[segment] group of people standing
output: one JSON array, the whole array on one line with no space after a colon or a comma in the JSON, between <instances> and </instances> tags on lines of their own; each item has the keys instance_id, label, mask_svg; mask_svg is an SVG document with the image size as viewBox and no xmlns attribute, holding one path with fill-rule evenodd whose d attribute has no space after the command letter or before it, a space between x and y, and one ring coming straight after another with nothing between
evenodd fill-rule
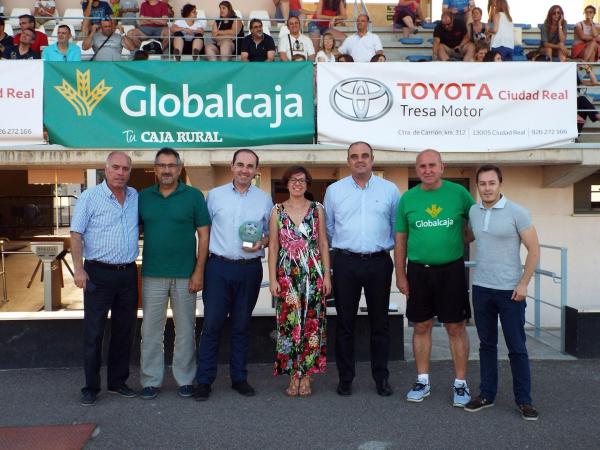
<instances>
[{"instance_id":1,"label":"group of people standing","mask_svg":"<svg viewBox=\"0 0 600 450\"><path fill-rule=\"evenodd\" d=\"M209 191L206 202L201 192L178 180L183 166L178 153L169 147L159 150L154 161L158 183L139 193L127 186L132 160L123 152L112 152L107 159L105 182L83 192L76 207L71 232L76 285L84 289L85 363L86 386L82 389L82 405L95 404L100 387L101 348L107 314L111 310L111 338L107 366L108 390L129 398L139 395L126 385L137 305L137 235L143 226L141 382L141 398L152 399L159 395L164 373L163 338L169 299L176 329L173 369L180 396L208 400L216 375L220 333L228 315L231 323L230 370L232 388L246 397L256 394L248 379L249 322L258 298L263 272L261 260L268 245L269 286L276 305L277 342L274 374L289 376L288 396L311 396L314 376L326 370L327 298L333 292L336 312L335 357L339 378L337 394L352 396L355 373L355 321L363 291L366 300L370 326L371 373L379 396L392 396L388 366L390 343L388 312L394 264L398 289L407 299L406 317L414 324L413 343L418 378L405 398L416 403L430 395L429 365L434 317L446 326L455 370L452 404L472 413L494 405L497 388L497 320L501 321L511 361L515 399L523 418L534 421L539 416L530 398L531 385L524 330L526 289L538 259L537 235L527 211L501 194L502 175L498 166L484 165L475 174L481 202L476 204L466 188L442 178L444 167L439 151L425 150L417 155L415 171L421 182L401 196L397 186L373 173L374 151L367 142L355 142L348 147L347 162L351 174L327 187L324 205L306 198L312 177L304 166L291 166L282 177L290 197L274 206L269 195L251 183L259 167L259 156L249 148L236 151L231 162L232 181ZM466 380L469 343L465 325L471 315L463 257L465 245L474 239L477 245L477 267L474 278L473 301L477 329L480 337L481 394L472 399ZM195 345L196 293L203 290L204 318L198 350ZM520 259L521 242L529 250L523 270ZM256 235L248 243L248 230Z\"/></svg>"}]
</instances>

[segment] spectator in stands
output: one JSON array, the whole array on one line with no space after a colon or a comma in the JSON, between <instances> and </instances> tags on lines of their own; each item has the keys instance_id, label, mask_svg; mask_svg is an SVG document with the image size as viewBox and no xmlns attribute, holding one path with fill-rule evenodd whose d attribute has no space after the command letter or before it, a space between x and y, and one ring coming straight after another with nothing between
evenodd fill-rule
<instances>
[{"instance_id":1,"label":"spectator in stands","mask_svg":"<svg viewBox=\"0 0 600 450\"><path fill-rule=\"evenodd\" d=\"M180 14L183 19L176 20L171 27L171 31L174 37L173 42L175 59L179 60L182 54L192 55L195 61L202 52L204 46L203 35L207 25L206 20L202 19L197 19L197 10L195 5L187 3L182 8Z\"/></svg>"},{"instance_id":2,"label":"spectator in stands","mask_svg":"<svg viewBox=\"0 0 600 450\"><path fill-rule=\"evenodd\" d=\"M85 18L90 18L90 25L99 24L101 19L105 17L110 17L113 15L113 11L110 5L106 1L100 0L94 0L87 2L85 0L81 0L82 10L83 8L83 14Z\"/></svg>"},{"instance_id":3,"label":"spectator in stands","mask_svg":"<svg viewBox=\"0 0 600 450\"><path fill-rule=\"evenodd\" d=\"M294 55L302 54L306 60L314 61L315 55L314 47L311 39L300 32L300 21L296 16L291 16L287 21L287 25L289 30L289 34L279 37L278 51L280 56L280 61L288 61L293 60Z\"/></svg>"},{"instance_id":4,"label":"spectator in stands","mask_svg":"<svg viewBox=\"0 0 600 450\"><path fill-rule=\"evenodd\" d=\"M263 32L263 22L259 19L252 19L249 24L250 30L250 34L243 39L241 45L241 60L247 62L253 62L274 61L276 48L273 38L269 35Z\"/></svg>"},{"instance_id":5,"label":"spectator in stands","mask_svg":"<svg viewBox=\"0 0 600 450\"><path fill-rule=\"evenodd\" d=\"M294 54L291 61L295 62L296 61L306 61L306 57L302 54Z\"/></svg>"},{"instance_id":6,"label":"spectator in stands","mask_svg":"<svg viewBox=\"0 0 600 450\"><path fill-rule=\"evenodd\" d=\"M472 19L471 14L472 10L475 6L474 0L444 0L442 6L442 13L448 11L452 13L455 19L457 18L461 20L465 23L469 23Z\"/></svg>"},{"instance_id":7,"label":"spectator in stands","mask_svg":"<svg viewBox=\"0 0 600 450\"><path fill-rule=\"evenodd\" d=\"M352 56L348 54L339 54L336 60L338 62L354 62L354 60Z\"/></svg>"},{"instance_id":8,"label":"spectator in stands","mask_svg":"<svg viewBox=\"0 0 600 450\"><path fill-rule=\"evenodd\" d=\"M149 58L149 56L147 52L143 50L136 50L134 54L133 59L135 61L139 61L148 60Z\"/></svg>"},{"instance_id":9,"label":"spectator in stands","mask_svg":"<svg viewBox=\"0 0 600 450\"><path fill-rule=\"evenodd\" d=\"M491 50L487 52L483 58L483 62L502 62L503 60L501 54L497 51L495 50Z\"/></svg>"},{"instance_id":10,"label":"spectator in stands","mask_svg":"<svg viewBox=\"0 0 600 450\"><path fill-rule=\"evenodd\" d=\"M319 0L313 19L319 19L311 21L308 26L308 32L311 36L313 43L313 48L318 48L320 41L320 36L324 34L329 31L339 43L343 42L346 36L343 32L334 28L335 24L342 23L346 18L346 4L345 0Z\"/></svg>"},{"instance_id":11,"label":"spectator in stands","mask_svg":"<svg viewBox=\"0 0 600 450\"><path fill-rule=\"evenodd\" d=\"M71 30L69 26L64 24L58 26L57 35L57 42L43 49L42 58L44 61L57 62L72 62L81 60L81 49L77 45L70 42L71 36Z\"/></svg>"},{"instance_id":12,"label":"spectator in stands","mask_svg":"<svg viewBox=\"0 0 600 450\"><path fill-rule=\"evenodd\" d=\"M160 40L163 50L168 49L169 43L169 30L167 24L167 20L170 16L169 5L165 2L158 0L145 0L140 7L140 19L138 22L138 27L126 33L134 41L135 48L139 48L144 40L156 38Z\"/></svg>"},{"instance_id":13,"label":"spectator in stands","mask_svg":"<svg viewBox=\"0 0 600 450\"><path fill-rule=\"evenodd\" d=\"M554 57L558 58L560 62L566 61L569 54L565 44L567 32L567 25L562 8L558 5L553 5L548 11L545 21L540 28L541 34L541 42L540 53L547 55L551 59Z\"/></svg>"},{"instance_id":14,"label":"spectator in stands","mask_svg":"<svg viewBox=\"0 0 600 450\"><path fill-rule=\"evenodd\" d=\"M492 6L491 22L493 22L493 26L490 26L488 32L492 34L491 43L490 45L492 49L497 51L501 54L503 61L511 61L514 53L514 28L509 10L508 4L506 0L496 0Z\"/></svg>"},{"instance_id":15,"label":"spectator in stands","mask_svg":"<svg viewBox=\"0 0 600 450\"><path fill-rule=\"evenodd\" d=\"M470 45L466 25L462 20L454 18L452 12L446 11L442 13L441 20L436 26L433 34L434 38L433 45L433 60L443 61L456 60L473 61L474 46Z\"/></svg>"},{"instance_id":16,"label":"spectator in stands","mask_svg":"<svg viewBox=\"0 0 600 450\"><path fill-rule=\"evenodd\" d=\"M594 23L593 19L596 13L596 8L591 5L587 5L584 11L585 17L584 21L581 21L576 24L574 32L575 38L572 48L571 56L575 59L582 59L589 62L594 62L598 60L600 56L600 48L599 44L600 40L598 29L598 25Z\"/></svg>"},{"instance_id":17,"label":"spectator in stands","mask_svg":"<svg viewBox=\"0 0 600 450\"><path fill-rule=\"evenodd\" d=\"M37 24L52 27L56 25L55 15L56 9L56 4L55 0L36 0L34 3L34 15L37 19Z\"/></svg>"},{"instance_id":18,"label":"spectator in stands","mask_svg":"<svg viewBox=\"0 0 600 450\"><path fill-rule=\"evenodd\" d=\"M221 1L219 4L219 12L220 18L213 22L212 31L213 43L206 45L206 54L209 61L216 61L219 54L222 61L229 61L235 55L239 55L241 48L241 41L244 37L244 30L242 21L238 19L233 7L229 1Z\"/></svg>"},{"instance_id":19,"label":"spectator in stands","mask_svg":"<svg viewBox=\"0 0 600 450\"><path fill-rule=\"evenodd\" d=\"M480 42L476 44L475 50L475 54L474 58L476 62L483 62L484 60L485 55L489 52L490 48L486 42L480 41Z\"/></svg>"},{"instance_id":20,"label":"spectator in stands","mask_svg":"<svg viewBox=\"0 0 600 450\"><path fill-rule=\"evenodd\" d=\"M355 62L369 62L374 55L383 53L383 47L380 38L375 34L368 30L370 18L365 14L360 14L356 20L357 33L354 34L346 38L339 49L340 53L348 54L352 56Z\"/></svg>"},{"instance_id":21,"label":"spectator in stands","mask_svg":"<svg viewBox=\"0 0 600 450\"><path fill-rule=\"evenodd\" d=\"M467 24L467 28L469 36L469 40L472 44L476 46L480 42L488 43L487 28L486 24L482 22L482 9L478 7L474 7L471 13L472 21Z\"/></svg>"},{"instance_id":22,"label":"spectator in stands","mask_svg":"<svg viewBox=\"0 0 600 450\"><path fill-rule=\"evenodd\" d=\"M91 60L102 61L121 61L123 47L133 52L137 47L135 43L130 37L125 35L121 26L120 30L121 34L115 32L115 26L113 21L109 18L103 18L99 24L90 25L90 19L84 19L84 25L81 32L86 36L82 44L82 48L84 51L92 48L95 53Z\"/></svg>"},{"instance_id":23,"label":"spectator in stands","mask_svg":"<svg viewBox=\"0 0 600 450\"><path fill-rule=\"evenodd\" d=\"M581 133L585 124L587 118L594 122L600 120L600 114L587 97L584 90L580 90L578 87L582 85L587 86L596 86L600 85L595 74L589 65L583 65L578 67L584 70L588 78L589 79L583 79L578 72L577 77L578 92L577 103L577 120L578 132Z\"/></svg>"},{"instance_id":24,"label":"spectator in stands","mask_svg":"<svg viewBox=\"0 0 600 450\"><path fill-rule=\"evenodd\" d=\"M370 61L371 62L386 62L387 60L386 56L382 53L381 54L377 54L372 57Z\"/></svg>"},{"instance_id":25,"label":"spectator in stands","mask_svg":"<svg viewBox=\"0 0 600 450\"><path fill-rule=\"evenodd\" d=\"M34 35L34 39L31 45L31 50L38 54L38 59L41 52L41 47L48 46L48 38L46 34L42 32L35 30L35 20L33 15L26 14L19 16L19 24L21 32L15 35L13 39L14 45L18 45L20 42L20 38L23 31L27 29L33 31Z\"/></svg>"},{"instance_id":26,"label":"spectator in stands","mask_svg":"<svg viewBox=\"0 0 600 450\"><path fill-rule=\"evenodd\" d=\"M394 10L393 22L395 26L399 26L402 30L404 38L408 38L411 33L417 33L418 30L416 25L417 21L417 16L422 22L424 19L424 15L421 6L421 0L400 0Z\"/></svg>"},{"instance_id":27,"label":"spectator in stands","mask_svg":"<svg viewBox=\"0 0 600 450\"><path fill-rule=\"evenodd\" d=\"M322 44L321 48L317 54L315 59L317 63L322 62L335 62L337 54L340 52L336 49L335 40L331 33L325 33L322 38Z\"/></svg>"},{"instance_id":28,"label":"spectator in stands","mask_svg":"<svg viewBox=\"0 0 600 450\"><path fill-rule=\"evenodd\" d=\"M273 0L276 9L275 12L275 19L282 20L286 20L292 16L298 17L300 20L304 20L306 17L306 12L303 8L301 0Z\"/></svg>"},{"instance_id":29,"label":"spectator in stands","mask_svg":"<svg viewBox=\"0 0 600 450\"><path fill-rule=\"evenodd\" d=\"M28 29L24 29L20 34L20 41L9 47L5 48L1 59L21 60L40 59L40 54L32 49L32 44L35 38L35 31Z\"/></svg>"},{"instance_id":30,"label":"spectator in stands","mask_svg":"<svg viewBox=\"0 0 600 450\"><path fill-rule=\"evenodd\" d=\"M2 16L0 16L0 56L7 47L12 47L13 43L13 37L5 32L5 18Z\"/></svg>"},{"instance_id":31,"label":"spectator in stands","mask_svg":"<svg viewBox=\"0 0 600 450\"><path fill-rule=\"evenodd\" d=\"M137 21L135 20L140 10L137 0L121 0L119 3L119 16L122 18L121 23L123 25L130 25L137 26Z\"/></svg>"}]
</instances>

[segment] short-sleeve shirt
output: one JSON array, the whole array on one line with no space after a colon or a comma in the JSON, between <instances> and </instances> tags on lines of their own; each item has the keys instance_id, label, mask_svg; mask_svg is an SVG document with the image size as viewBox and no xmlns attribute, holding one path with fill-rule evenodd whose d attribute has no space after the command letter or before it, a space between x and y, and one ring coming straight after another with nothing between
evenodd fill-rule
<instances>
[{"instance_id":1,"label":"short-sleeve shirt","mask_svg":"<svg viewBox=\"0 0 600 450\"><path fill-rule=\"evenodd\" d=\"M105 44L103 45L104 41L107 40L107 37L99 31L93 35L92 42L92 47L96 55L94 59L96 61L120 61L123 47L121 34L113 33Z\"/></svg>"},{"instance_id":2,"label":"short-sleeve shirt","mask_svg":"<svg viewBox=\"0 0 600 450\"><path fill-rule=\"evenodd\" d=\"M549 32L547 28L545 22L540 29L541 37L541 41L542 45L545 43L555 44L559 44L560 40L558 28L553 32ZM566 23L563 27L563 32L566 36L567 32Z\"/></svg>"},{"instance_id":3,"label":"short-sleeve shirt","mask_svg":"<svg viewBox=\"0 0 600 450\"><path fill-rule=\"evenodd\" d=\"M463 224L467 220L470 207L475 203L471 195L463 186L443 179L440 188L433 190L423 190L420 184L409 190L401 197L397 212L396 231L408 234L407 247L407 254L410 261L421 264L442 265L458 260L464 256Z\"/></svg>"},{"instance_id":4,"label":"short-sleeve shirt","mask_svg":"<svg viewBox=\"0 0 600 450\"><path fill-rule=\"evenodd\" d=\"M481 203L473 205L469 212L469 224L475 236L476 251L476 267L472 284L488 288L503 290L513 290L519 282L522 275L522 268L520 254L521 239L520 234L532 226L530 215L526 209L503 196L492 208L485 208Z\"/></svg>"},{"instance_id":5,"label":"short-sleeve shirt","mask_svg":"<svg viewBox=\"0 0 600 450\"><path fill-rule=\"evenodd\" d=\"M346 38L338 51L342 54L350 54L355 62L370 62L371 58L379 51L384 50L380 39L377 35L370 32L367 32L363 37L359 36L358 34L354 34Z\"/></svg>"},{"instance_id":6,"label":"short-sleeve shirt","mask_svg":"<svg viewBox=\"0 0 600 450\"><path fill-rule=\"evenodd\" d=\"M196 263L196 228L210 225L210 220L204 196L198 189L179 182L176 190L165 198L161 193L157 184L141 191L139 195L139 208L140 224L143 225L144 239L142 274L144 276L178 278L189 278L193 273Z\"/></svg>"},{"instance_id":7,"label":"short-sleeve shirt","mask_svg":"<svg viewBox=\"0 0 600 450\"><path fill-rule=\"evenodd\" d=\"M0 40L0 45L5 48L9 47L13 45L13 37L7 34L5 34L5 37L1 39Z\"/></svg>"},{"instance_id":8,"label":"short-sleeve shirt","mask_svg":"<svg viewBox=\"0 0 600 450\"><path fill-rule=\"evenodd\" d=\"M295 55L302 54L307 60L310 56L315 54L314 46L310 38L301 33L296 39L290 34L279 37L278 52L281 53L285 53L290 61L292 58L292 53ZM290 42L291 44L291 52L290 49Z\"/></svg>"},{"instance_id":9,"label":"short-sleeve shirt","mask_svg":"<svg viewBox=\"0 0 600 450\"><path fill-rule=\"evenodd\" d=\"M42 59L46 61L63 62L61 61L73 62L81 60L81 50L78 45L71 43L68 44L68 48L66 54L63 54L58 48L58 44L55 43L45 48L42 53Z\"/></svg>"},{"instance_id":10,"label":"short-sleeve shirt","mask_svg":"<svg viewBox=\"0 0 600 450\"><path fill-rule=\"evenodd\" d=\"M35 52L41 55L41 47L48 46L48 36L44 33L35 30L35 36L34 40L31 45L31 49ZM16 34L13 39L14 45L18 45L20 43L20 39L21 33Z\"/></svg>"},{"instance_id":11,"label":"short-sleeve shirt","mask_svg":"<svg viewBox=\"0 0 600 450\"><path fill-rule=\"evenodd\" d=\"M267 58L267 53L271 51L275 52L276 48L273 38L267 34L263 34L263 39L257 44L253 39L251 34L243 38L241 45L241 52L247 52L248 54L249 61L265 61Z\"/></svg>"},{"instance_id":12,"label":"short-sleeve shirt","mask_svg":"<svg viewBox=\"0 0 600 450\"><path fill-rule=\"evenodd\" d=\"M464 37L467 33L467 29L465 24L461 19L455 18L452 25L452 28L449 30L444 27L441 21L437 24L434 30L433 36L440 39L441 44L445 45L451 48L457 47L462 41Z\"/></svg>"},{"instance_id":13,"label":"short-sleeve shirt","mask_svg":"<svg viewBox=\"0 0 600 450\"><path fill-rule=\"evenodd\" d=\"M134 20L137 17L137 13L133 12L122 13L122 25L136 25L138 21ZM119 4L121 9L129 9L138 8L138 4L137 0L121 0Z\"/></svg>"},{"instance_id":14,"label":"short-sleeve shirt","mask_svg":"<svg viewBox=\"0 0 600 450\"><path fill-rule=\"evenodd\" d=\"M167 3L162 1L158 1L158 3L154 5L150 5L150 4L147 0L141 4L140 11L140 16L152 18L156 18L169 17L169 8ZM166 25L152 24L145 24L142 26L155 27L163 27Z\"/></svg>"},{"instance_id":15,"label":"short-sleeve shirt","mask_svg":"<svg viewBox=\"0 0 600 450\"><path fill-rule=\"evenodd\" d=\"M19 51L19 45L17 44L6 48L2 54L2 58L4 59L17 60L21 60L40 59L40 54L34 51L31 46L27 53L21 54Z\"/></svg>"},{"instance_id":16,"label":"short-sleeve shirt","mask_svg":"<svg viewBox=\"0 0 600 450\"><path fill-rule=\"evenodd\" d=\"M109 4L104 1L100 1L97 6L92 5L89 13L90 19L90 24L99 24L102 18L109 17L113 16L113 11ZM82 7L83 11L85 12L88 2L83 2Z\"/></svg>"},{"instance_id":17,"label":"short-sleeve shirt","mask_svg":"<svg viewBox=\"0 0 600 450\"><path fill-rule=\"evenodd\" d=\"M138 242L139 235L138 216L138 193L133 187L126 187L126 192L124 204L120 204L105 181L100 184L84 191L79 198L75 207L70 230L81 235L83 239L83 255L85 259L103 262L110 264L127 264L136 260L139 251Z\"/></svg>"},{"instance_id":18,"label":"short-sleeve shirt","mask_svg":"<svg viewBox=\"0 0 600 450\"><path fill-rule=\"evenodd\" d=\"M196 33L201 32L198 30L206 30L207 26L206 20L202 19L198 19L194 21L192 25L188 24L185 19L175 20L174 25L175 25L181 28L187 28L192 30ZM183 39L187 41L193 41L196 37L196 36L184 33Z\"/></svg>"},{"instance_id":19,"label":"short-sleeve shirt","mask_svg":"<svg viewBox=\"0 0 600 450\"><path fill-rule=\"evenodd\" d=\"M443 2L443 6L445 6L450 9L455 8L460 12L462 12L467 8L468 8L472 0L444 0Z\"/></svg>"}]
</instances>

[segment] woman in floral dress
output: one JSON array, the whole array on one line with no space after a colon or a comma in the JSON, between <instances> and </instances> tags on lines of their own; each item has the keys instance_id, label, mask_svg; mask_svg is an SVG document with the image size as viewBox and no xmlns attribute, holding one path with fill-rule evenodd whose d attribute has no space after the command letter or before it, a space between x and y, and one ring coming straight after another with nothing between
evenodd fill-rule
<instances>
[{"instance_id":1,"label":"woman in floral dress","mask_svg":"<svg viewBox=\"0 0 600 450\"><path fill-rule=\"evenodd\" d=\"M287 170L282 179L290 194L287 200L273 207L270 223L269 262L270 293L276 298L276 311L278 334L274 374L288 374L291 381L286 392L288 396L300 396L305 397L311 394L310 375L324 371L326 364L326 307L325 298L331 291L330 267L324 210L320 203L308 201L304 195L312 179L305 167L295 166Z\"/></svg>"}]
</instances>

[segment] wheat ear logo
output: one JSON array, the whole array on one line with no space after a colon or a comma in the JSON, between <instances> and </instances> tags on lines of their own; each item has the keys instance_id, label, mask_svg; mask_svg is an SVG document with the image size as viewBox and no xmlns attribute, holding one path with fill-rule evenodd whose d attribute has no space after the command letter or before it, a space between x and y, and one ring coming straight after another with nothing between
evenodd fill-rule
<instances>
[{"instance_id":1,"label":"wheat ear logo","mask_svg":"<svg viewBox=\"0 0 600 450\"><path fill-rule=\"evenodd\" d=\"M435 204L432 204L430 208L429 206L425 211L433 218L436 218L442 211L444 209Z\"/></svg>"},{"instance_id":2,"label":"wheat ear logo","mask_svg":"<svg viewBox=\"0 0 600 450\"><path fill-rule=\"evenodd\" d=\"M77 91L63 78L61 86L54 86L57 91L73 106L78 116L91 116L94 109L102 100L112 88L105 85L105 80L100 81L92 90L90 80L90 69L83 72L76 70L77 86Z\"/></svg>"}]
</instances>

